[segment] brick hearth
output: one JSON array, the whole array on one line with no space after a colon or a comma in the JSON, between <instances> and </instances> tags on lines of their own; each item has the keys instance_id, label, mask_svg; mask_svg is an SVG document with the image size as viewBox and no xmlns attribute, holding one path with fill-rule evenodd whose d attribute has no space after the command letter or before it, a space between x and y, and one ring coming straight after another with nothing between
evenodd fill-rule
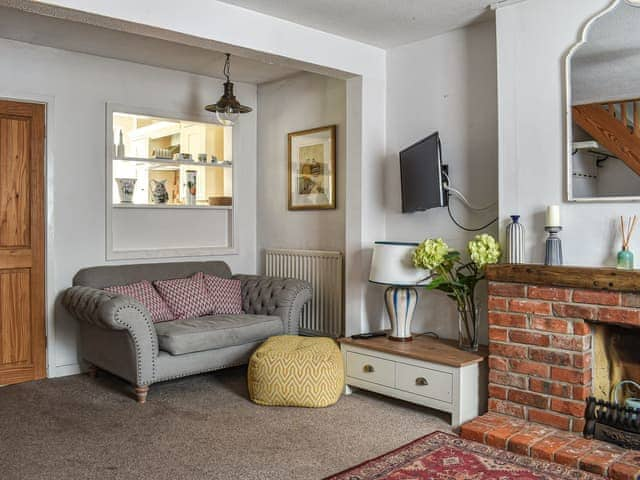
<instances>
[{"instance_id":1,"label":"brick hearth","mask_svg":"<svg viewBox=\"0 0 640 480\"><path fill-rule=\"evenodd\" d=\"M584 439L579 435L508 416L491 412L466 424L461 427L461 436L466 439L476 441L524 455L547 460L603 475L614 480L634 480L640 477L640 452L627 450L601 441Z\"/></svg>"},{"instance_id":2,"label":"brick hearth","mask_svg":"<svg viewBox=\"0 0 640 480\"><path fill-rule=\"evenodd\" d=\"M489 321L489 413L462 427L461 432L464 437L520 453L547 459L618 479L640 478L640 454L602 442L584 439L580 435L584 427L585 400L592 394L593 360L591 322L640 327L640 275L636 272L623 272L613 269L589 269L527 265L499 265L489 269L488 317Z\"/></svg>"}]
</instances>

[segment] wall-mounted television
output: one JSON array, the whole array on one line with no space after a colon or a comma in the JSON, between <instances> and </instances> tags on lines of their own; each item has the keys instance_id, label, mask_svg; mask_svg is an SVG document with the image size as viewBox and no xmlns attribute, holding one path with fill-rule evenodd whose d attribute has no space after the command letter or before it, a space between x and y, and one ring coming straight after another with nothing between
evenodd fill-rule
<instances>
[{"instance_id":1,"label":"wall-mounted television","mask_svg":"<svg viewBox=\"0 0 640 480\"><path fill-rule=\"evenodd\" d=\"M408 213L427 210L432 208L443 207L447 205L447 196L442 184L444 168L441 159L441 146L439 132L434 133L400 152L400 163L402 198L402 213Z\"/></svg>"}]
</instances>

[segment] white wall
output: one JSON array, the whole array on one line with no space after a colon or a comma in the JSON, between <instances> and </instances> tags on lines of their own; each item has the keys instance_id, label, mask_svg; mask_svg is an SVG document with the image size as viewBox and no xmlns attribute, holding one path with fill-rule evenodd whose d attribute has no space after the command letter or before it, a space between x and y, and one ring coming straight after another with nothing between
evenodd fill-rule
<instances>
[{"instance_id":1,"label":"white wall","mask_svg":"<svg viewBox=\"0 0 640 480\"><path fill-rule=\"evenodd\" d=\"M47 276L50 377L77 370L76 325L56 301L61 291L71 285L72 276L82 267L105 264L105 103L112 102L178 113L201 112L202 107L220 95L222 83L215 79L5 40L0 40L0 97L23 99L48 99L50 111L48 130L48 215ZM234 163L242 172L242 181L234 188L238 189L236 209L240 235L239 244L240 254L223 257L235 271L252 273L256 268L256 113L244 116L234 132ZM238 97L246 104L255 107L257 102L256 85L236 84ZM170 234L188 235L187 231Z\"/></svg>"},{"instance_id":2,"label":"white wall","mask_svg":"<svg viewBox=\"0 0 640 480\"><path fill-rule=\"evenodd\" d=\"M383 167L386 137L386 52L382 49L214 0L183 0L178 9L172 0L114 0L107 2L97 2L90 0L48 0L47 4L64 8L55 12L56 16L120 28L125 31L191 43L196 39L201 46L203 41L212 48L223 49L234 54L283 64L300 69L347 79L347 115L346 142L347 154L346 221L345 310L347 321L346 334L369 329L368 320L367 300L375 291L367 283L370 247L373 241L384 236L384 209L382 191L384 187ZM39 2L30 5L31 9L46 11L49 6ZM211 19L219 19L212 28Z\"/></svg>"},{"instance_id":3,"label":"white wall","mask_svg":"<svg viewBox=\"0 0 640 480\"><path fill-rule=\"evenodd\" d=\"M393 49L388 52L387 127L387 155L385 169L385 190L386 240L421 241L426 238L441 237L452 247L466 250L466 244L476 233L463 232L450 221L445 207L421 213L402 214L398 152L436 130L440 132L443 148L443 162L449 166L452 185L463 192L477 205L489 205L497 200L497 119L495 29L493 22L487 22ZM415 331L434 331L445 337L453 338L457 335L456 314L453 302L440 292L425 292L421 296L412 326ZM495 216L496 208L483 214L469 215L467 211L455 198L452 202L452 212L470 226L482 226ZM375 294L379 299L374 308L382 311L382 288L377 288ZM485 231L496 235L497 229L494 225Z\"/></svg>"},{"instance_id":4,"label":"white wall","mask_svg":"<svg viewBox=\"0 0 640 480\"><path fill-rule=\"evenodd\" d=\"M500 131L500 214L503 228L512 212L520 214L527 230L526 241L526 256L528 261L540 263L544 260L544 208L550 204L560 204L564 229L562 234L565 264L596 266L615 265L615 253L621 247L616 231L616 217L638 213L637 203L566 203L565 154L565 57L572 45L578 40L582 30L589 18L609 5L610 0L536 0L516 4L498 9L496 13L497 34ZM639 251L640 239L637 235L630 248Z\"/></svg>"},{"instance_id":5,"label":"white wall","mask_svg":"<svg viewBox=\"0 0 640 480\"><path fill-rule=\"evenodd\" d=\"M303 73L278 81L258 85L258 224L257 229L259 264L264 265L263 250L267 248L287 248L344 251L345 239L346 133L346 81L309 73ZM336 210L299 211L288 211L288 152L287 133L325 126L337 124L337 154L336 158L337 182Z\"/></svg>"}]
</instances>

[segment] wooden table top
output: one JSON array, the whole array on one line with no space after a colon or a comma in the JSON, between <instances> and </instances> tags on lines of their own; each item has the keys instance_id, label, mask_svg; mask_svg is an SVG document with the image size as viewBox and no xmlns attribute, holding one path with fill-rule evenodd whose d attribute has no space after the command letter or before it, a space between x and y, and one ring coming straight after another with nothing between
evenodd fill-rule
<instances>
[{"instance_id":1,"label":"wooden table top","mask_svg":"<svg viewBox=\"0 0 640 480\"><path fill-rule=\"evenodd\" d=\"M480 346L478 352L468 352L457 348L457 341L440 339L436 339L430 336L422 335L414 336L411 342L401 342L390 340L386 337L376 337L368 339L339 338L337 342L358 347L428 362L455 367L460 367L484 361L488 355L488 347Z\"/></svg>"}]
</instances>

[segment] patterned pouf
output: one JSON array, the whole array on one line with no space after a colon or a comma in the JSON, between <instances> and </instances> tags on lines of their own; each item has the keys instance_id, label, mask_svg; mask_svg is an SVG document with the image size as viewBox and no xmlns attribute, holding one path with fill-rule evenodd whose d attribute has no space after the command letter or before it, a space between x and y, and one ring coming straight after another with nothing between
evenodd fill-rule
<instances>
[{"instance_id":1,"label":"patterned pouf","mask_svg":"<svg viewBox=\"0 0 640 480\"><path fill-rule=\"evenodd\" d=\"M320 338L283 335L272 337L262 344L253 354L250 360L248 370L248 387L251 400L259 405L310 407L325 407L338 402L344 386L344 372L342 356L339 348L335 341L329 338Z\"/></svg>"}]
</instances>

